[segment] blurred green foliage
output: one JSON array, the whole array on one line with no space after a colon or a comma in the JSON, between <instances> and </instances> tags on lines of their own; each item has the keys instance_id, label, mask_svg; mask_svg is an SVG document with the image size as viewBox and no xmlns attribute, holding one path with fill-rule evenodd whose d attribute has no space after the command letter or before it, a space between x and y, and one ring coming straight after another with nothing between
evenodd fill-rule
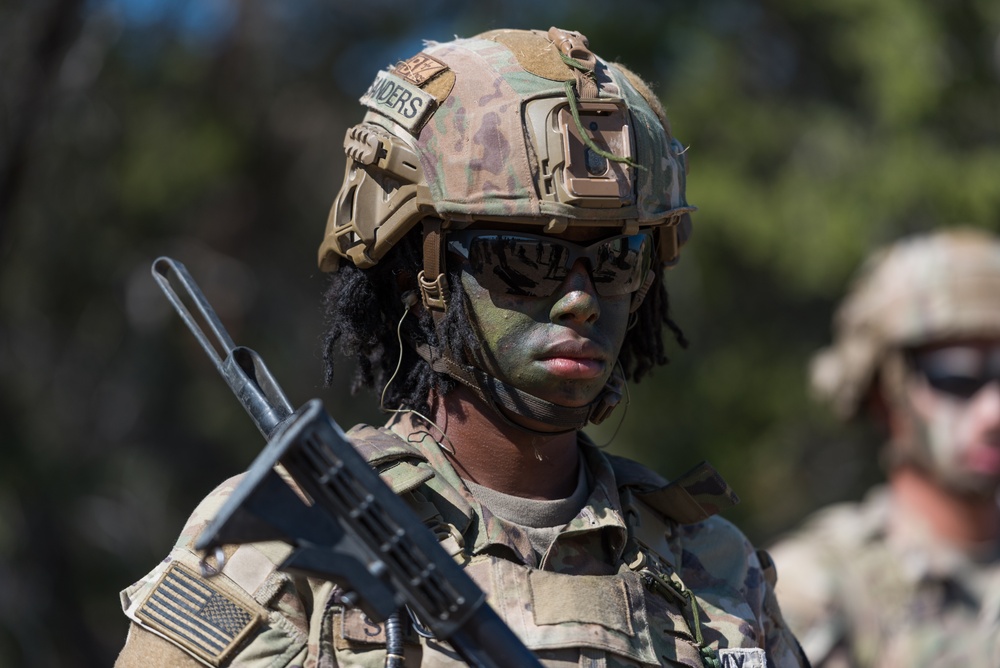
<instances>
[{"instance_id":1,"label":"blurred green foliage","mask_svg":"<svg viewBox=\"0 0 1000 668\"><path fill-rule=\"evenodd\" d=\"M957 223L1000 227L1000 46L1000 5L990 0L745 0L566 2L428 0L418 6L385 0L355 3L314 0L49 0L30 2L0 2L0 556L0 666L109 666L125 637L116 594L162 559L192 506L220 480L245 468L263 443L148 277L151 259L169 253L189 265L237 340L260 351L295 402L319 395L343 422L381 421L374 398L348 396L349 363L330 389L322 387L319 296L324 281L315 268L315 249L342 173L342 132L361 115L356 101L379 68L419 50L421 38L444 40L497 27L548 28L551 24L582 31L600 55L627 63L653 84L690 153L689 199L700 207L693 241L668 279L675 314L693 345L672 350L672 363L635 388L610 450L639 457L670 477L707 458L731 481L745 501L727 515L762 542L822 503L855 496L878 475L875 454L879 436L860 426L839 426L805 394L808 357L828 340L830 313L858 262L874 246L908 232ZM611 439L616 424L594 429L598 441Z\"/></svg>"}]
</instances>

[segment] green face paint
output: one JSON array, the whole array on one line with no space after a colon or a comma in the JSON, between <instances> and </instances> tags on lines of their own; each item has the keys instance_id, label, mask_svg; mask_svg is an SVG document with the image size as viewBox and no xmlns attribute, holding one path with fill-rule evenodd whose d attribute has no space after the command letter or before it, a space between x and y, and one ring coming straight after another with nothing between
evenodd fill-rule
<instances>
[{"instance_id":1,"label":"green face paint","mask_svg":"<svg viewBox=\"0 0 1000 668\"><path fill-rule=\"evenodd\" d=\"M485 364L499 379L535 396L562 406L577 407L589 404L600 394L613 370L627 330L631 295L601 297L596 293L585 264L579 260L553 295L541 298L493 294L478 284L472 276L463 272L462 283L470 302L474 324L481 337Z\"/></svg>"}]
</instances>

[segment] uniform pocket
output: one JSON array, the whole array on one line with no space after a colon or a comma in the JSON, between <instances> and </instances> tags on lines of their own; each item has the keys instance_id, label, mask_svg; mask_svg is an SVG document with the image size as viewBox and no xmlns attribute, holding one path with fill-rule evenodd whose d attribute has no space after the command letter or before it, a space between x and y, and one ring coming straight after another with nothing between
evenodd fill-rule
<instances>
[{"instance_id":1,"label":"uniform pocket","mask_svg":"<svg viewBox=\"0 0 1000 668\"><path fill-rule=\"evenodd\" d=\"M660 662L653 648L641 579L634 573L628 572L611 576L592 576L570 575L528 568L506 560L491 558L470 566L480 584L488 583L488 600L497 612L524 641L528 648L537 652L571 649L580 651L597 650L620 656L640 665L660 666Z\"/></svg>"}]
</instances>

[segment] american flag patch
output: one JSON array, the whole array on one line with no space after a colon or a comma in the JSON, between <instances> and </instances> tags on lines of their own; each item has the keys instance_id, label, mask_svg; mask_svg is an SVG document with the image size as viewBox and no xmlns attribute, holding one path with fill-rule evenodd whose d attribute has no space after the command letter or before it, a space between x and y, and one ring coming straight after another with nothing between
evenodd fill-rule
<instances>
[{"instance_id":1,"label":"american flag patch","mask_svg":"<svg viewBox=\"0 0 1000 668\"><path fill-rule=\"evenodd\" d=\"M175 641L198 657L214 665L218 665L247 635L257 624L259 616L252 608L238 601L215 586L208 580L199 577L182 565L175 563L170 566L154 589L136 612L137 618L160 633Z\"/></svg>"}]
</instances>

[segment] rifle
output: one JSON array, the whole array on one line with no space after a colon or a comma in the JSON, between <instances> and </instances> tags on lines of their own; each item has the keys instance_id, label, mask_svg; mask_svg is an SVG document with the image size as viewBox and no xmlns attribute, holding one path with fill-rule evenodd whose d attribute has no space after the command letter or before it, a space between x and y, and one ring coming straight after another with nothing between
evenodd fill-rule
<instances>
[{"instance_id":1,"label":"rifle","mask_svg":"<svg viewBox=\"0 0 1000 668\"><path fill-rule=\"evenodd\" d=\"M279 540L293 547L292 554L277 568L334 582L347 591L341 600L360 607L372 620L387 622L387 666L402 665L402 640L391 641L392 618L404 606L435 637L446 641L468 665L483 668L541 668L539 661L485 601L485 594L449 555L412 509L388 487L355 449L318 399L312 399L295 411L257 352L235 344L183 263L162 256L151 265L154 278L268 442L228 500L196 540L195 548L206 555L201 565L206 578L221 570L224 560L223 545ZM306 503L274 468L280 465L312 503ZM176 293L172 278L195 311ZM214 551L216 566L208 566L207 555ZM203 330L198 317L209 329L211 337Z\"/></svg>"}]
</instances>

